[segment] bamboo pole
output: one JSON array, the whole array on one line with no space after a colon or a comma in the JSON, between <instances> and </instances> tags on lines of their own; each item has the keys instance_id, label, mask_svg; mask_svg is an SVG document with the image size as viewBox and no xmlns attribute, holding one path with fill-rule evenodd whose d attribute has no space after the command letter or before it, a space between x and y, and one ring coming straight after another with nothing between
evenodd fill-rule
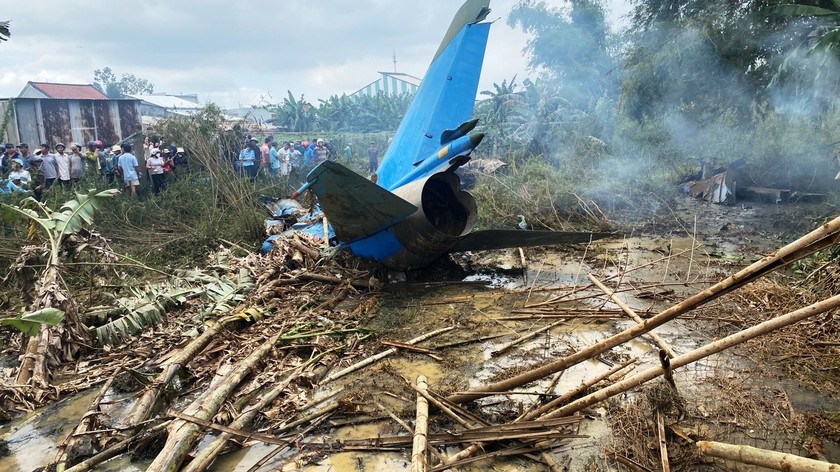
<instances>
[{"instance_id":1,"label":"bamboo pole","mask_svg":"<svg viewBox=\"0 0 840 472\"><path fill-rule=\"evenodd\" d=\"M426 472L428 469L427 446L428 422L428 401L424 396L418 393L417 397L415 430L414 435L411 462L411 472ZM427 389L427 380L425 376L421 375L417 377L417 390L425 392Z\"/></svg>"},{"instance_id":2,"label":"bamboo pole","mask_svg":"<svg viewBox=\"0 0 840 472\"><path fill-rule=\"evenodd\" d=\"M659 447L662 472L670 472L670 465L668 456L666 439L665 435L664 418L661 412L657 411L656 413L658 441Z\"/></svg>"},{"instance_id":3,"label":"bamboo pole","mask_svg":"<svg viewBox=\"0 0 840 472\"><path fill-rule=\"evenodd\" d=\"M326 351L298 366L278 382L253 405L244 410L228 427L235 429L241 429L249 425L260 411L272 403L305 368L320 360L323 356L332 351ZM182 472L202 472L208 468L228 443L233 435L227 432L223 432L213 442L199 450L193 460L188 463Z\"/></svg>"},{"instance_id":4,"label":"bamboo pole","mask_svg":"<svg viewBox=\"0 0 840 472\"><path fill-rule=\"evenodd\" d=\"M228 324L234 321L244 319L240 316L234 315L220 319L209 325L207 329L183 348L165 364L163 370L152 383L147 386L122 423L124 428L131 428L149 419L155 404L161 393L179 370L199 354L218 334Z\"/></svg>"},{"instance_id":5,"label":"bamboo pole","mask_svg":"<svg viewBox=\"0 0 840 472\"><path fill-rule=\"evenodd\" d=\"M587 390L596 384L611 376L638 361L638 357L634 357L621 364L615 366L606 372L592 379L582 383L568 392L558 397L536 409L522 416L521 420L527 421L535 419L547 412L561 405L568 403L571 399Z\"/></svg>"},{"instance_id":6,"label":"bamboo pole","mask_svg":"<svg viewBox=\"0 0 840 472\"><path fill-rule=\"evenodd\" d=\"M610 289L593 275L589 274L588 276L592 283L599 287L605 294L629 316L637 323L643 324L644 320L630 307L617 297L615 290ZM647 333L647 334L659 348L665 351L671 358L676 357L676 354L670 346L657 334L652 330Z\"/></svg>"},{"instance_id":7,"label":"bamboo pole","mask_svg":"<svg viewBox=\"0 0 840 472\"><path fill-rule=\"evenodd\" d=\"M171 421L166 421L144 430L138 435L132 435L123 439L95 455L81 462L66 470L65 472L86 472L92 469L98 465L120 454L127 449L132 442L152 437L163 430Z\"/></svg>"},{"instance_id":8,"label":"bamboo pole","mask_svg":"<svg viewBox=\"0 0 840 472\"><path fill-rule=\"evenodd\" d=\"M840 472L840 464L824 462L784 453L742 445L735 445L711 441L698 441L696 445L700 454L746 464L755 465L781 471L814 472Z\"/></svg>"},{"instance_id":9,"label":"bamboo pole","mask_svg":"<svg viewBox=\"0 0 840 472\"><path fill-rule=\"evenodd\" d=\"M510 390L535 381L594 357L614 347L637 337L699 306L715 299L775 270L832 245L840 241L840 217L838 217L772 254L754 263L731 276L648 319L642 324L638 324L567 357L561 358L540 367L492 384L478 387L475 390L492 391L496 392ZM483 394L452 395L448 400L459 403L482 398Z\"/></svg>"},{"instance_id":10,"label":"bamboo pole","mask_svg":"<svg viewBox=\"0 0 840 472\"><path fill-rule=\"evenodd\" d=\"M516 339L505 344L491 352L491 356L495 357L507 351L513 347L527 340L531 339L544 332L548 331L565 322L565 320L561 319L550 324L544 327L527 333L522 335Z\"/></svg>"},{"instance_id":11,"label":"bamboo pole","mask_svg":"<svg viewBox=\"0 0 840 472\"><path fill-rule=\"evenodd\" d=\"M689 352L671 360L671 368L675 369L712 355L749 340L825 312L840 306L840 295L836 295L825 300L766 321L747 329L738 332ZM542 418L554 418L568 415L595 404L636 387L663 374L664 370L661 365L649 369L624 380L609 386L568 404L543 416Z\"/></svg>"},{"instance_id":12,"label":"bamboo pole","mask_svg":"<svg viewBox=\"0 0 840 472\"><path fill-rule=\"evenodd\" d=\"M323 379L320 384L323 385L376 362L381 359L391 355L397 352L399 348L392 348L362 360L342 370L332 373ZM450 327L442 328L412 339L404 344L412 345L426 340L438 335L456 329L452 326Z\"/></svg>"},{"instance_id":13,"label":"bamboo pole","mask_svg":"<svg viewBox=\"0 0 840 472\"><path fill-rule=\"evenodd\" d=\"M67 465L68 451L72 451L79 446L80 441L90 441L86 438L79 438L78 436L92 430L98 415L102 414L99 407L101 402L105 396L118 375L122 370L123 365L119 365L100 390L92 402L88 410L82 417L79 423L66 437L62 443L58 448L55 456L51 464L53 470L60 471L64 471Z\"/></svg>"},{"instance_id":14,"label":"bamboo pole","mask_svg":"<svg viewBox=\"0 0 840 472\"><path fill-rule=\"evenodd\" d=\"M236 365L219 383L217 387L207 391L207 395L202 395L185 409L184 413L209 422L221 407L227 398L239 384L273 348L284 332L280 330L257 349ZM194 444L200 437L201 429L199 425L182 420L176 420L169 427L169 435L163 449L149 466L146 472L173 472L179 470Z\"/></svg>"}]
</instances>

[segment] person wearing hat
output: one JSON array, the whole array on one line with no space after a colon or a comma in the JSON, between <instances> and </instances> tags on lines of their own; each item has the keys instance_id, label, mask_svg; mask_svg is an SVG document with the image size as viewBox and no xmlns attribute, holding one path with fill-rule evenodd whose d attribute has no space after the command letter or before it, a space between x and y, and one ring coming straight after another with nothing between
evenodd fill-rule
<instances>
[{"instance_id":1,"label":"person wearing hat","mask_svg":"<svg viewBox=\"0 0 840 472\"><path fill-rule=\"evenodd\" d=\"M329 159L330 155L329 149L327 148L324 140L319 138L316 142L316 147L313 154L313 161L316 166L325 161Z\"/></svg>"},{"instance_id":2,"label":"person wearing hat","mask_svg":"<svg viewBox=\"0 0 840 472\"><path fill-rule=\"evenodd\" d=\"M0 175L5 176L10 172L13 159L19 159L20 155L15 148L14 143L5 143L4 150L3 154L0 157Z\"/></svg>"},{"instance_id":3,"label":"person wearing hat","mask_svg":"<svg viewBox=\"0 0 840 472\"><path fill-rule=\"evenodd\" d=\"M39 156L33 156L30 160L30 166L29 170L30 176L30 188L32 189L35 200L42 201L42 193L47 188L45 174L42 168L43 158Z\"/></svg>"},{"instance_id":4,"label":"person wearing hat","mask_svg":"<svg viewBox=\"0 0 840 472\"><path fill-rule=\"evenodd\" d=\"M55 145L56 154L54 155L56 164L58 184L68 189L71 185L71 179L72 171L71 166L72 162L70 156L65 152L66 146L61 141Z\"/></svg>"},{"instance_id":5,"label":"person wearing hat","mask_svg":"<svg viewBox=\"0 0 840 472\"><path fill-rule=\"evenodd\" d=\"M156 148L152 149L150 157L146 161L146 168L149 172L151 181L153 185L153 190L155 195L159 195L164 185L165 174L164 169L165 162L161 155L160 150Z\"/></svg>"},{"instance_id":6,"label":"person wearing hat","mask_svg":"<svg viewBox=\"0 0 840 472\"><path fill-rule=\"evenodd\" d=\"M116 176L117 176L119 165L119 157L122 151L120 146L115 144L111 148L110 152L107 157L104 168L106 178L109 185L113 185Z\"/></svg>"},{"instance_id":7,"label":"person wearing hat","mask_svg":"<svg viewBox=\"0 0 840 472\"><path fill-rule=\"evenodd\" d=\"M9 175L8 179L17 186L23 188L28 188L31 178L31 176L29 172L23 169L23 161L19 159L13 159L11 165L12 169Z\"/></svg>"},{"instance_id":8,"label":"person wearing hat","mask_svg":"<svg viewBox=\"0 0 840 472\"><path fill-rule=\"evenodd\" d=\"M44 190L49 189L55 181L57 177L56 160L54 154L50 152L50 146L46 143L42 143L39 151L36 152L36 157L40 156L43 160L41 166L41 170L43 171L45 179L45 183Z\"/></svg>"},{"instance_id":9,"label":"person wearing hat","mask_svg":"<svg viewBox=\"0 0 840 472\"><path fill-rule=\"evenodd\" d=\"M164 161L163 169L165 174L167 175L171 174L174 170L175 166L176 165L172 154L172 150L168 148L164 148L161 152L161 156ZM164 180L164 188L165 186L165 178Z\"/></svg>"}]
</instances>

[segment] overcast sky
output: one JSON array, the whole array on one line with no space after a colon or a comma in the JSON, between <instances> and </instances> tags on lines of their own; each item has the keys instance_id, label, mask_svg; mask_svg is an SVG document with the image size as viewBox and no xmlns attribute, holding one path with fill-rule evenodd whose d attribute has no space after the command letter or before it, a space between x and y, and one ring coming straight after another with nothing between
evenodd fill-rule
<instances>
[{"instance_id":1,"label":"overcast sky","mask_svg":"<svg viewBox=\"0 0 840 472\"><path fill-rule=\"evenodd\" d=\"M0 97L16 97L28 81L93 83L93 70L109 66L118 75L130 73L154 82L156 92L177 93L198 93L201 102L213 101L228 108L280 102L288 90L313 102L334 94L351 93L377 79L377 71L393 71L392 54L396 51L398 71L422 77L461 0L429 0L419 3L397 0L242 0L118 0L20 0L5 6L0 20L11 20L11 40L0 44ZM518 82L527 75L527 59L522 53L527 37L506 25L507 15L517 0L491 0L490 20L499 19L491 29L479 91L518 74ZM610 18L615 21L630 9L625 0L610 0ZM549 0L559 6L563 1Z\"/></svg>"}]
</instances>

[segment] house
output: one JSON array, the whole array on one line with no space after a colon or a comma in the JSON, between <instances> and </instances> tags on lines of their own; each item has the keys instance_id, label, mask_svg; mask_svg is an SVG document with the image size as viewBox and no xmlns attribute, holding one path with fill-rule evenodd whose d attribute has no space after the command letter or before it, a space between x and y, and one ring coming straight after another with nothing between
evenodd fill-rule
<instances>
[{"instance_id":1,"label":"house","mask_svg":"<svg viewBox=\"0 0 840 472\"><path fill-rule=\"evenodd\" d=\"M380 78L351 94L351 96L360 95L365 95L372 96L381 93L388 95L399 95L405 93L415 94L421 83L421 79L407 74L394 72L385 72L379 71Z\"/></svg>"},{"instance_id":2,"label":"house","mask_svg":"<svg viewBox=\"0 0 840 472\"><path fill-rule=\"evenodd\" d=\"M0 116L9 116L5 131L6 140L20 143L25 142L36 148L39 143L48 143L52 146L59 142L70 143L85 143L92 140L101 140L107 144L112 144L120 142L139 132L141 128L139 108L139 101L134 99L110 99L91 84L70 84L35 82L29 81L18 96L14 98L0 99Z\"/></svg>"}]
</instances>

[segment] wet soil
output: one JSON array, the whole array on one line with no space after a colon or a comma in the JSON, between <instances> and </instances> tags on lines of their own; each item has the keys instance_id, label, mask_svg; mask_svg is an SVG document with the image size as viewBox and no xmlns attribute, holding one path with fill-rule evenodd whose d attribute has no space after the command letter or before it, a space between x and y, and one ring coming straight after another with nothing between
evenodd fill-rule
<instances>
[{"instance_id":1,"label":"wet soil","mask_svg":"<svg viewBox=\"0 0 840 472\"><path fill-rule=\"evenodd\" d=\"M331 418L332 424L310 439L358 439L406 433L388 418L347 426L341 422L364 415L382 418L386 409L411 424L414 416L414 395L407 383L425 374L433 391L446 394L480 386L574 352L618 332L633 323L621 317L597 318L593 310L618 312L618 306L606 301L597 290L576 291L588 283L587 273L631 290L621 292L620 298L644 316L666 308L811 230L820 217L833 209L807 205L742 205L723 207L685 199L656 221L641 221L625 228L626 236L579 247L524 250L525 267L517 250L453 256L454 267L438 268L431 279L411 273L408 282L390 284L383 293L377 312L367 325L380 333L379 339L403 341L448 325L456 329L421 345L440 353L442 361L405 350L311 394L316 399L342 387L354 413ZM840 400L830 393L822 392L782 375L743 352L733 349L675 372L676 380L691 409L691 433L806 455L800 430L779 409L799 415L840 411ZM56 446L88 406L92 392L66 400L21 421L0 426L0 438L5 439L10 455L0 458L0 470L29 471L48 462ZM587 417L574 432L587 437L569 440L559 454L569 471L615 470L604 457L604 446L622 438L609 419L614 402L585 411ZM292 457L282 454L259 470L352 471L410 470L410 452L344 452L326 456ZM644 335L600 357L565 370L553 386L551 377L527 386L528 390L560 395L624 360L637 356L636 372L658 364L657 347ZM697 316L687 315L655 330L678 353L687 352L727 333L726 306L715 301ZM550 330L495 357L493 353L521 334L542 327L555 320L511 318L536 311L534 306L566 294L569 301L551 306L575 314ZM470 406L491 421L510 421L541 399L532 395L501 395L486 398ZM247 470L275 447L256 444L220 458L211 469L217 471ZM545 468L522 457L479 462L459 470L539 471ZM824 456L840 463L840 446L827 434L819 439ZM144 470L144 463L119 462L101 470ZM430 427L437 432L453 427L445 418L434 416ZM640 395L637 391L617 400L624 405ZM736 406L747 405L756 412L737 414ZM709 470L736 470L725 464L713 464ZM748 396L743 404L735 402L737 395ZM479 338L499 335L496 339L474 341Z\"/></svg>"}]
</instances>

